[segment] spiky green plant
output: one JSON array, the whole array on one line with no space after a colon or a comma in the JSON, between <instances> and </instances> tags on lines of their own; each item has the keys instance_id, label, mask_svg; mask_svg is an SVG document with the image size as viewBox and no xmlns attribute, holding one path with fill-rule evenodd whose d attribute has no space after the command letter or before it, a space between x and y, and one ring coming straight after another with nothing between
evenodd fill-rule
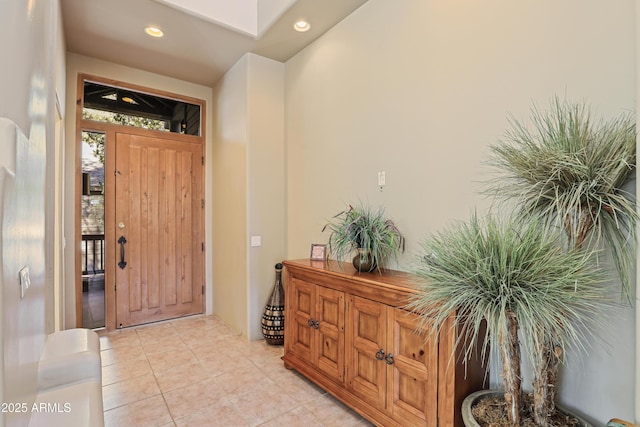
<instances>
[{"instance_id":1,"label":"spiky green plant","mask_svg":"<svg viewBox=\"0 0 640 427\"><path fill-rule=\"evenodd\" d=\"M634 175L636 156L636 135L635 122L629 113L608 121L593 121L591 112L584 103L573 104L555 97L548 110L532 109L530 128L512 117L510 121L512 128L501 143L491 147L492 157L490 161L501 172L501 176L489 184L489 192L506 201L515 202L522 216L541 215L564 231L567 250L591 249L602 246L608 249L622 284L622 293L628 299L630 294L630 279L635 259L636 230L638 219L634 197L624 190L624 186ZM535 366L534 403L536 422L544 426L545 419L555 411L555 386L561 351L554 336L548 335L543 354L547 357Z\"/></svg>"},{"instance_id":2,"label":"spiky green plant","mask_svg":"<svg viewBox=\"0 0 640 427\"><path fill-rule=\"evenodd\" d=\"M419 278L418 291L412 298L408 308L420 314L424 320L423 327L432 334L436 334L449 316L455 316L458 329L463 332L457 343L467 361L479 343L486 342L500 354L503 368L503 380L510 421L519 426L521 410L520 338L528 350L527 355L533 364L540 363L539 355L545 347L548 335L553 335L563 355L567 346L582 349L589 333L602 318L596 315L607 295L601 284L605 276L588 251L564 250L560 245L558 232L537 216L525 220L513 218L501 219L491 215L481 220L474 214L469 222L457 223L431 236L422 242L415 272ZM486 347L482 346L483 350L482 359L486 360ZM482 331L486 321L486 333Z\"/></svg>"},{"instance_id":3,"label":"spiky green plant","mask_svg":"<svg viewBox=\"0 0 640 427\"><path fill-rule=\"evenodd\" d=\"M636 226L638 221L634 197L623 189L624 185L634 176L636 157L636 134L635 123L631 115L626 114L608 121L594 121L588 107L583 103L573 104L555 97L547 111L533 107L531 114L532 128L512 117L510 121L511 127L502 141L492 147L490 163L498 169L500 176L488 184L489 192L503 200L514 201L524 215L543 215L565 230L568 248L580 248L587 244L596 246L604 242L610 252L623 286L624 295L629 297L630 277L635 259Z\"/></svg>"},{"instance_id":4,"label":"spiky green plant","mask_svg":"<svg viewBox=\"0 0 640 427\"><path fill-rule=\"evenodd\" d=\"M390 258L397 259L398 254L404 250L404 238L393 221L385 216L385 212L383 208L374 209L361 202L355 206L349 205L348 209L337 214L324 226L323 231L330 230L329 247L330 253L340 262L350 257L354 251L361 249L365 255L357 256L367 256L372 260L371 269L383 269L385 264Z\"/></svg>"}]
</instances>

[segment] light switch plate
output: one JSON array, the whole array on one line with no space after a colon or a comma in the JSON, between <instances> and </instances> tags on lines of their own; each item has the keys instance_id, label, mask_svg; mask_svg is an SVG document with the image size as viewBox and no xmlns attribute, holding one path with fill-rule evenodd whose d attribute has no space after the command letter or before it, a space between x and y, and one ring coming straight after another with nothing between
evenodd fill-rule
<instances>
[{"instance_id":1,"label":"light switch plate","mask_svg":"<svg viewBox=\"0 0 640 427\"><path fill-rule=\"evenodd\" d=\"M19 276L20 294L21 300L25 295L27 290L30 286L30 281L29 270L27 266L24 266L19 272Z\"/></svg>"},{"instance_id":2,"label":"light switch plate","mask_svg":"<svg viewBox=\"0 0 640 427\"><path fill-rule=\"evenodd\" d=\"M251 243L250 243L252 247L257 247L261 246L261 236L259 235L254 235L256 236L251 236Z\"/></svg>"}]
</instances>

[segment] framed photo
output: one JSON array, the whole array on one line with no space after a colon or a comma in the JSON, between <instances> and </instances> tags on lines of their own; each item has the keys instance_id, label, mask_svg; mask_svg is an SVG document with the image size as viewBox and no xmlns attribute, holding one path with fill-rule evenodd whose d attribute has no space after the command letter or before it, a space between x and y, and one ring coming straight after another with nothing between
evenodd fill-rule
<instances>
[{"instance_id":1,"label":"framed photo","mask_svg":"<svg viewBox=\"0 0 640 427\"><path fill-rule=\"evenodd\" d=\"M326 260L327 256L327 251L326 253L327 245L325 244L312 244L311 246L310 259L313 260L322 260L322 261Z\"/></svg>"}]
</instances>

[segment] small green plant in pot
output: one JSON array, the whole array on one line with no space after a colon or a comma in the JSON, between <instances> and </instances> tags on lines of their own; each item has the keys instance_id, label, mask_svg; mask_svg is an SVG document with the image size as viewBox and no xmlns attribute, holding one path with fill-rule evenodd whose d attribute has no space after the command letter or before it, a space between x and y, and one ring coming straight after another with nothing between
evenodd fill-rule
<instances>
[{"instance_id":1,"label":"small green plant in pot","mask_svg":"<svg viewBox=\"0 0 640 427\"><path fill-rule=\"evenodd\" d=\"M449 316L455 316L457 327L464 333L456 345L461 346L466 360L472 356L475 346L484 341L500 356L507 416L510 425L519 426L525 410L522 393L521 350L526 349L526 356L533 365L540 363L540 349L546 344L548 336L553 336L562 352L568 347L583 349L589 342L590 332L601 317L596 314L604 305L606 294L601 284L607 275L593 262L592 255L586 251L564 250L560 241L560 235L539 217L502 219L491 216L481 219L474 215L469 222L459 222L422 241L415 272L420 279L417 284L418 291L413 297L408 308L420 314L425 321L423 326L434 338Z\"/></svg>"},{"instance_id":2,"label":"small green plant in pot","mask_svg":"<svg viewBox=\"0 0 640 427\"><path fill-rule=\"evenodd\" d=\"M397 259L398 254L404 250L404 238L393 221L385 216L384 208L373 209L359 202L355 207L351 205L345 210L338 213L324 226L323 231L327 230L331 233L329 239L329 250L338 262L342 262L355 254L352 260L354 266L359 272L381 271L389 259Z\"/></svg>"}]
</instances>

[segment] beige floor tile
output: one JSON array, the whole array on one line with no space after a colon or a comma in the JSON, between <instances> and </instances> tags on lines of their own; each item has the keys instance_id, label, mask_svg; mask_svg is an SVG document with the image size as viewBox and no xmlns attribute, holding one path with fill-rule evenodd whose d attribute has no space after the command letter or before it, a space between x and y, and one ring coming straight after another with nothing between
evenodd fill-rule
<instances>
[{"instance_id":1,"label":"beige floor tile","mask_svg":"<svg viewBox=\"0 0 640 427\"><path fill-rule=\"evenodd\" d=\"M223 401L226 401L226 394L219 384L212 380L201 382L177 389L164 393L165 400L171 414L175 420L204 410L211 406L216 405Z\"/></svg>"},{"instance_id":2,"label":"beige floor tile","mask_svg":"<svg viewBox=\"0 0 640 427\"><path fill-rule=\"evenodd\" d=\"M263 385L275 384L274 382L263 374L256 368L253 366L243 371L229 371L217 376L213 378L221 387L230 399L248 392Z\"/></svg>"},{"instance_id":3,"label":"beige floor tile","mask_svg":"<svg viewBox=\"0 0 640 427\"><path fill-rule=\"evenodd\" d=\"M217 333L212 331L211 335L206 335L198 337L196 336L191 336L183 337L187 345L200 355L204 353L211 354L215 354L223 352L226 353L232 353L239 354L246 356L246 352L237 348L238 343L238 339L244 339L239 337L222 336L214 335Z\"/></svg>"},{"instance_id":4,"label":"beige floor tile","mask_svg":"<svg viewBox=\"0 0 640 427\"><path fill-rule=\"evenodd\" d=\"M327 394L324 390L304 378L295 372L287 371L275 379L280 390L284 393L289 396L290 399L298 404L301 404L316 399L321 396Z\"/></svg>"},{"instance_id":5,"label":"beige floor tile","mask_svg":"<svg viewBox=\"0 0 640 427\"><path fill-rule=\"evenodd\" d=\"M284 367L284 366L281 360L280 363L275 363L271 365L261 368L261 371L268 377L275 381L280 381L283 376L292 375L296 375L296 371L290 370Z\"/></svg>"},{"instance_id":6,"label":"beige floor tile","mask_svg":"<svg viewBox=\"0 0 640 427\"><path fill-rule=\"evenodd\" d=\"M141 339L145 338L158 337L166 337L177 334L176 330L170 322L162 322L136 328L136 332Z\"/></svg>"},{"instance_id":7,"label":"beige floor tile","mask_svg":"<svg viewBox=\"0 0 640 427\"><path fill-rule=\"evenodd\" d=\"M367 426L371 425L296 372L285 369L281 359L283 352L282 346L270 346L263 341L249 342L215 316L193 316L191 317L108 333L100 332L103 364L103 400L106 426L157 426L161 427L206 426L326 427Z\"/></svg>"},{"instance_id":8,"label":"beige floor tile","mask_svg":"<svg viewBox=\"0 0 640 427\"><path fill-rule=\"evenodd\" d=\"M105 411L104 420L105 418L105 427L120 427L124 426L131 427L156 427L168 425L173 425L173 421L163 398L160 394L146 399Z\"/></svg>"},{"instance_id":9,"label":"beige floor tile","mask_svg":"<svg viewBox=\"0 0 640 427\"><path fill-rule=\"evenodd\" d=\"M267 345L255 345L247 355L247 358L258 367L262 369L272 367L276 365L283 366L282 360L280 359L283 355L283 347L274 347Z\"/></svg>"},{"instance_id":10,"label":"beige floor tile","mask_svg":"<svg viewBox=\"0 0 640 427\"><path fill-rule=\"evenodd\" d=\"M129 379L133 379L141 376L153 374L151 368L146 358L144 359L127 361L123 361L120 363L108 365L102 368L102 385L104 386Z\"/></svg>"},{"instance_id":11,"label":"beige floor tile","mask_svg":"<svg viewBox=\"0 0 640 427\"><path fill-rule=\"evenodd\" d=\"M269 383L265 382L257 386L236 397L229 399L240 412L259 424L286 413L296 408L299 404L287 394L285 394L277 384L273 382Z\"/></svg>"},{"instance_id":12,"label":"beige floor tile","mask_svg":"<svg viewBox=\"0 0 640 427\"><path fill-rule=\"evenodd\" d=\"M261 425L261 427L322 427L322 425L313 415L310 411L303 407L296 407L296 408L286 413L277 416Z\"/></svg>"},{"instance_id":13,"label":"beige floor tile","mask_svg":"<svg viewBox=\"0 0 640 427\"><path fill-rule=\"evenodd\" d=\"M232 357L243 356L245 354L221 340L211 339L207 336L203 337L201 335L199 339L193 338L183 338L186 344L199 359L209 358L218 355Z\"/></svg>"},{"instance_id":14,"label":"beige floor tile","mask_svg":"<svg viewBox=\"0 0 640 427\"><path fill-rule=\"evenodd\" d=\"M104 410L112 409L124 405L142 400L160 394L160 390L154 376L149 374L139 377L122 381L109 385L103 386L103 400Z\"/></svg>"},{"instance_id":15,"label":"beige floor tile","mask_svg":"<svg viewBox=\"0 0 640 427\"><path fill-rule=\"evenodd\" d=\"M352 411L327 393L315 399L304 403L304 407L308 409L320 422L324 427L345 427L361 425L362 419L358 414Z\"/></svg>"},{"instance_id":16,"label":"beige floor tile","mask_svg":"<svg viewBox=\"0 0 640 427\"><path fill-rule=\"evenodd\" d=\"M196 363L199 361L192 352L188 350L172 350L160 353L147 354L147 358L151 366L152 370L156 373L181 365L186 365Z\"/></svg>"},{"instance_id":17,"label":"beige floor tile","mask_svg":"<svg viewBox=\"0 0 640 427\"><path fill-rule=\"evenodd\" d=\"M207 380L209 378L204 368L198 363L192 363L194 364L179 365L156 373L155 375L160 388L163 393Z\"/></svg>"},{"instance_id":18,"label":"beige floor tile","mask_svg":"<svg viewBox=\"0 0 640 427\"><path fill-rule=\"evenodd\" d=\"M144 360L147 358L140 343L138 343L126 346L118 347L101 351L101 356L102 366L106 366L118 363L129 362L136 360Z\"/></svg>"},{"instance_id":19,"label":"beige floor tile","mask_svg":"<svg viewBox=\"0 0 640 427\"><path fill-rule=\"evenodd\" d=\"M140 339L141 344L146 354L148 355L156 353L161 353L169 351L189 351L189 348L180 337L178 334L165 337L152 336Z\"/></svg>"},{"instance_id":20,"label":"beige floor tile","mask_svg":"<svg viewBox=\"0 0 640 427\"><path fill-rule=\"evenodd\" d=\"M233 404L226 400L209 407L199 412L175 420L177 427L250 427L254 424L243 415Z\"/></svg>"},{"instance_id":21,"label":"beige floor tile","mask_svg":"<svg viewBox=\"0 0 640 427\"><path fill-rule=\"evenodd\" d=\"M218 320L214 320L210 317L197 317L195 318L191 318L181 319L171 322L173 326L178 334L188 334L194 331L202 333L203 332L209 331L221 326L221 322Z\"/></svg>"},{"instance_id":22,"label":"beige floor tile","mask_svg":"<svg viewBox=\"0 0 640 427\"><path fill-rule=\"evenodd\" d=\"M201 365L211 377L223 374L229 372L254 372L256 376L261 373L254 364L249 361L246 357L234 351L229 353L225 352L213 353L200 360Z\"/></svg>"},{"instance_id":23,"label":"beige floor tile","mask_svg":"<svg viewBox=\"0 0 640 427\"><path fill-rule=\"evenodd\" d=\"M99 337L100 341L100 349L105 350L109 349L137 344L139 344L139 339L137 334L135 330L131 329L124 330L120 330L107 333L103 330L98 332Z\"/></svg>"}]
</instances>

